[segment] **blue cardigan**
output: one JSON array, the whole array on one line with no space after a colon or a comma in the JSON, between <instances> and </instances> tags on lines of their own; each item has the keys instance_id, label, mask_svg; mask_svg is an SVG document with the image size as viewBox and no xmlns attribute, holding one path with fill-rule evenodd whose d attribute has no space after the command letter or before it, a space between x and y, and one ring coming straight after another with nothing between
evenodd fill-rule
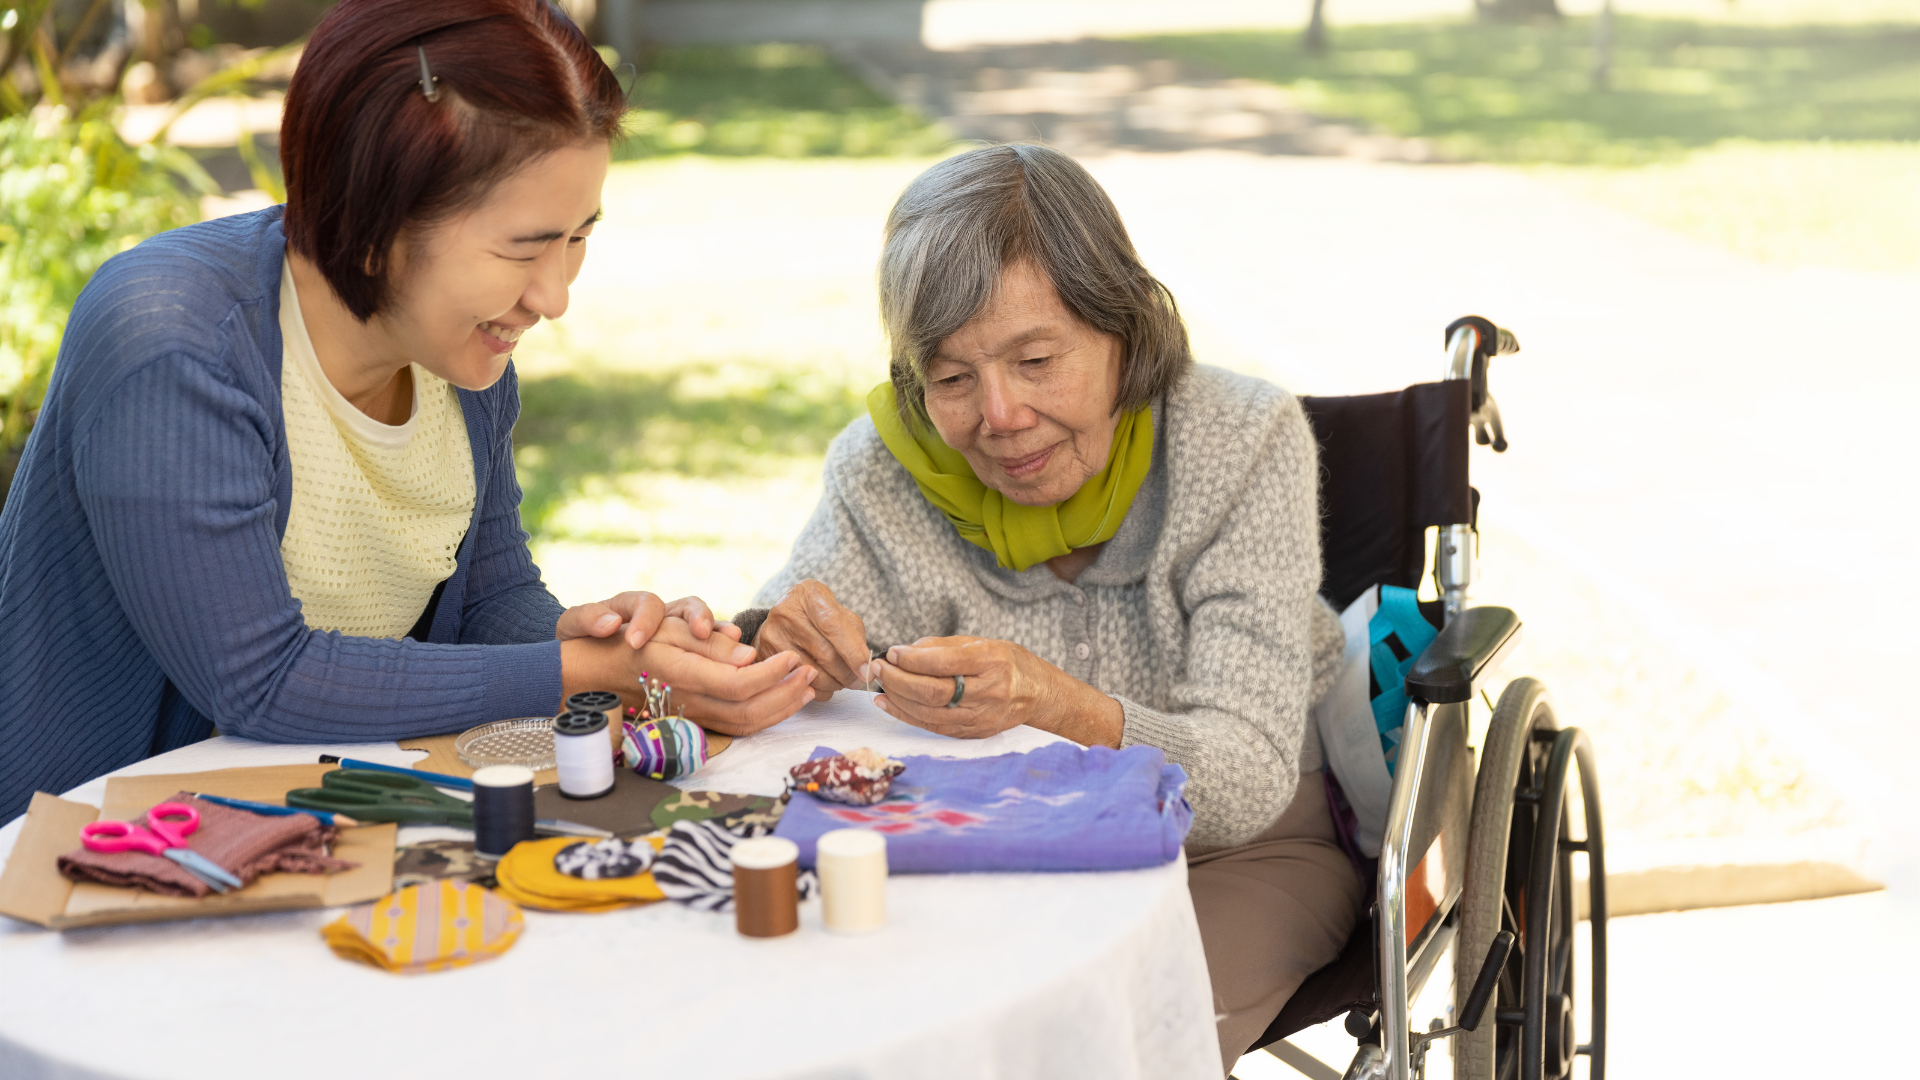
<instances>
[{"instance_id":1,"label":"blue cardigan","mask_svg":"<svg viewBox=\"0 0 1920 1080\"><path fill-rule=\"evenodd\" d=\"M52 382L0 517L0 822L22 813L35 790L60 792L108 771L203 738L216 726L225 734L278 742L366 742L452 731L501 718L552 713L560 695L560 650L553 633L562 607L543 586L520 525L510 432L519 408L514 372L483 392L458 391L474 457L477 505L425 642L354 637L308 629L279 556L293 483L280 391L282 344L277 315L285 239L279 207L166 232L107 262L83 291L70 318Z\"/></svg>"}]
</instances>

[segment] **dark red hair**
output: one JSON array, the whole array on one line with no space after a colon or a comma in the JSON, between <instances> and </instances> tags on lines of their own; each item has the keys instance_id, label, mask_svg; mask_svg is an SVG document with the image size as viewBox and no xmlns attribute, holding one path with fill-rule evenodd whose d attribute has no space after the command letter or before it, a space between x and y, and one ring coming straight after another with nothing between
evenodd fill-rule
<instances>
[{"instance_id":1,"label":"dark red hair","mask_svg":"<svg viewBox=\"0 0 1920 1080\"><path fill-rule=\"evenodd\" d=\"M613 74L577 26L548 0L340 0L321 21L299 61L285 100L280 149L288 195L284 228L291 249L313 261L352 313L363 321L378 313L390 299L389 253L404 227L430 225L470 208L510 174L543 154L570 144L618 137L627 101ZM430 102L421 85L421 47L434 78L439 100Z\"/></svg>"}]
</instances>

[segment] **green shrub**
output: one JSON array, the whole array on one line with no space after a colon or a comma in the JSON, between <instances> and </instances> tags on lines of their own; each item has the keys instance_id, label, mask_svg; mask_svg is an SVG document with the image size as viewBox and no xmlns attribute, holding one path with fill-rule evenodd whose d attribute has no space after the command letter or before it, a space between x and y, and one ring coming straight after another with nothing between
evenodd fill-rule
<instances>
[{"instance_id":1,"label":"green shrub","mask_svg":"<svg viewBox=\"0 0 1920 1080\"><path fill-rule=\"evenodd\" d=\"M203 171L181 151L151 146L130 147L109 122L110 101L100 101L74 117L62 106L0 119L0 455L24 441L46 389L71 307L94 272L110 257L163 230L198 221L197 201L180 183L211 186Z\"/></svg>"}]
</instances>

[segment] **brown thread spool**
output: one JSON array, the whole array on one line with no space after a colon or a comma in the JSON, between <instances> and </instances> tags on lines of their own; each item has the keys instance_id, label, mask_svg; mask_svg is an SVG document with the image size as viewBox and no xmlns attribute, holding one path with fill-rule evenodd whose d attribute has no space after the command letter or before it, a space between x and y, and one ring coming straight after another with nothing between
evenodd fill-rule
<instances>
[{"instance_id":1,"label":"brown thread spool","mask_svg":"<svg viewBox=\"0 0 1920 1080\"><path fill-rule=\"evenodd\" d=\"M736 928L744 936L766 938L782 936L798 929L797 846L792 841L777 837L763 837L738 841L731 850Z\"/></svg>"}]
</instances>

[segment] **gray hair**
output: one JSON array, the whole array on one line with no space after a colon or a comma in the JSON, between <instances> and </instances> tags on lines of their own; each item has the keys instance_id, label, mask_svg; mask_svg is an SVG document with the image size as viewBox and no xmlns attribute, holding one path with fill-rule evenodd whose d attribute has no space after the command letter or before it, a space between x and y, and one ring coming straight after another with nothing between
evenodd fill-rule
<instances>
[{"instance_id":1,"label":"gray hair","mask_svg":"<svg viewBox=\"0 0 1920 1080\"><path fill-rule=\"evenodd\" d=\"M1065 306L1084 323L1123 341L1122 365L1114 412L1135 409L1172 390L1193 364L1187 334L1171 293L1145 269L1110 198L1082 165L1060 151L1031 143L984 146L944 160L925 171L907 187L889 214L879 272L881 314L890 343L890 373L904 422L929 422L925 407L926 367L940 343L974 317L991 299L1007 266L1027 259L1049 278Z\"/></svg>"}]
</instances>

